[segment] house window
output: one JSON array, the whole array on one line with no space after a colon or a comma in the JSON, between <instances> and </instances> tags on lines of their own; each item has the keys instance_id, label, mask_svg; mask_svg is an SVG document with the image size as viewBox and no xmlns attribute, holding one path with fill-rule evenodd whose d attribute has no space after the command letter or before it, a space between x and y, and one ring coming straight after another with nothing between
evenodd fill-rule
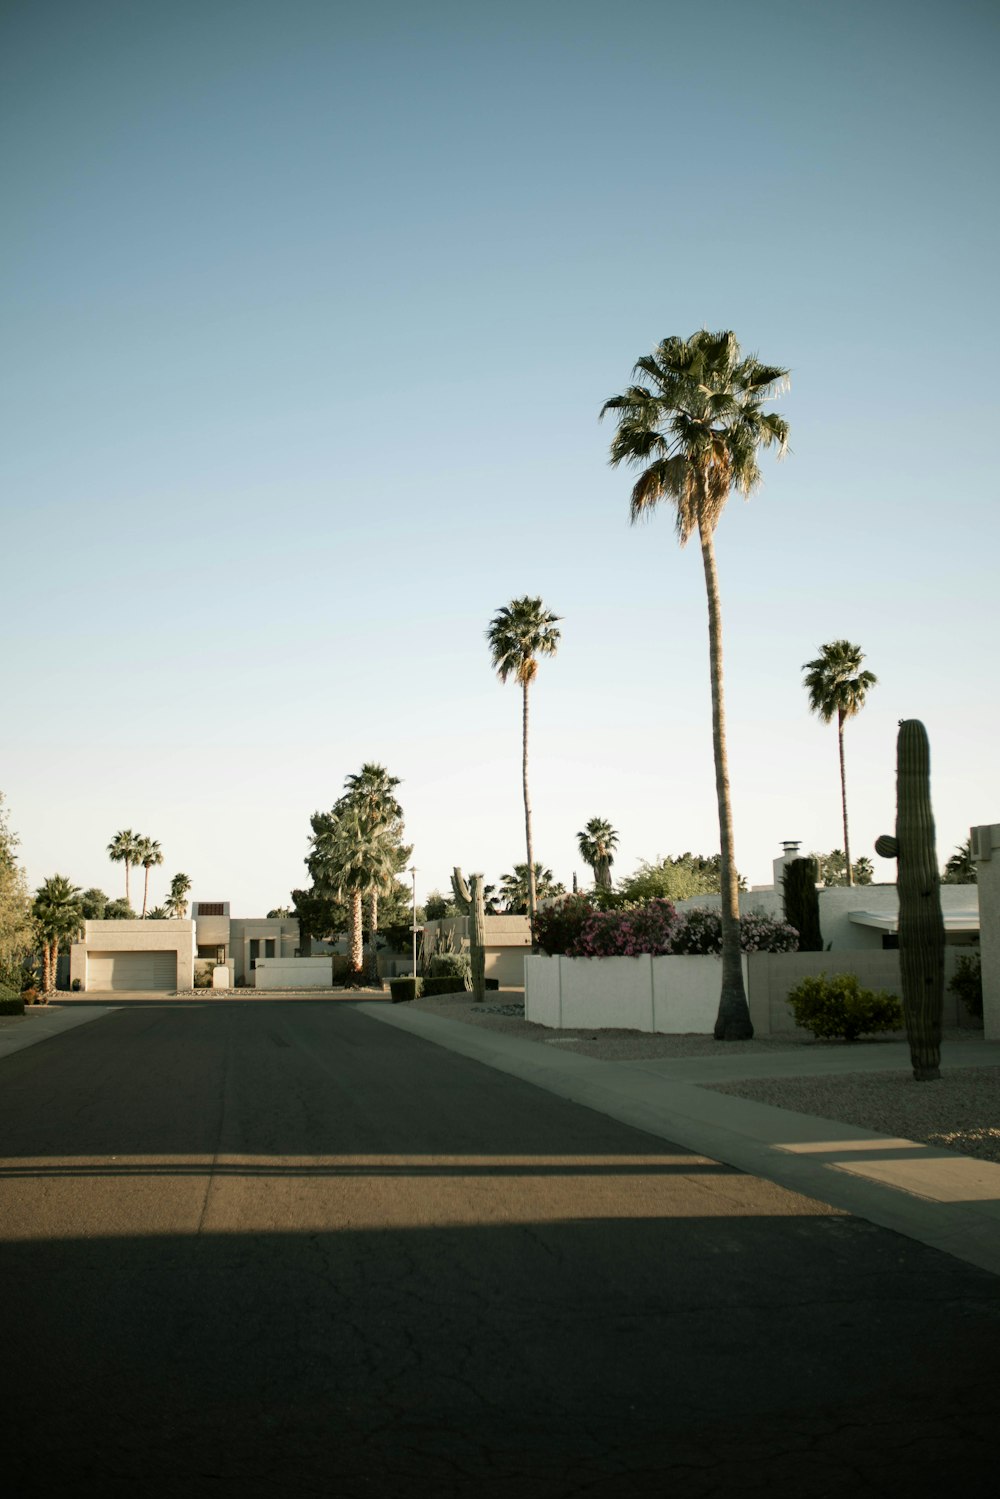
<instances>
[{"instance_id":1,"label":"house window","mask_svg":"<svg viewBox=\"0 0 1000 1499\"><path fill-rule=\"evenodd\" d=\"M252 972L255 969L257 961L260 955L260 939L251 939L249 944L250 962L250 968Z\"/></svg>"},{"instance_id":2,"label":"house window","mask_svg":"<svg viewBox=\"0 0 1000 1499\"><path fill-rule=\"evenodd\" d=\"M265 939L265 958L275 958L275 939L271 939Z\"/></svg>"}]
</instances>

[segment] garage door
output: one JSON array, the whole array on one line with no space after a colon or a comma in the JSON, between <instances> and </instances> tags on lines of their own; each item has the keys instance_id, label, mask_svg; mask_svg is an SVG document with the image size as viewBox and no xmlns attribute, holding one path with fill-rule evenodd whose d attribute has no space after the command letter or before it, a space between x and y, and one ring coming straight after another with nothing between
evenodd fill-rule
<instances>
[{"instance_id":1,"label":"garage door","mask_svg":"<svg viewBox=\"0 0 1000 1499\"><path fill-rule=\"evenodd\" d=\"M177 984L177 951L148 951L144 952L92 952L88 953L87 990L136 991L150 990L155 991L174 990Z\"/></svg>"}]
</instances>

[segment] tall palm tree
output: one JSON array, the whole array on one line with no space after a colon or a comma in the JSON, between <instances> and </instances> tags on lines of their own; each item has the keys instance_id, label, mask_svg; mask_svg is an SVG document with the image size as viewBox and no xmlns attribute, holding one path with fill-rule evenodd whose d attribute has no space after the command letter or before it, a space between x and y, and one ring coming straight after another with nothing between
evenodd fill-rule
<instances>
[{"instance_id":1,"label":"tall palm tree","mask_svg":"<svg viewBox=\"0 0 1000 1499\"><path fill-rule=\"evenodd\" d=\"M348 908L349 971L356 976L363 972L363 902L367 897L372 912L371 898L389 889L399 869L405 865L411 851L399 843L400 824L398 820L371 823L364 807L345 794L330 813L313 815L313 850L307 861L315 886L320 892L346 904ZM371 953L375 956L375 938L372 932ZM374 909L377 922L377 902Z\"/></svg>"},{"instance_id":2,"label":"tall palm tree","mask_svg":"<svg viewBox=\"0 0 1000 1499\"><path fill-rule=\"evenodd\" d=\"M522 782L524 807L528 882L528 912L533 923L537 905L528 778L529 688L537 673L539 656L556 654L561 632L555 627L560 618L544 608L541 598L525 596L516 599L496 612L486 633L491 653L492 665L503 684L513 675L522 688Z\"/></svg>"},{"instance_id":3,"label":"tall palm tree","mask_svg":"<svg viewBox=\"0 0 1000 1499\"><path fill-rule=\"evenodd\" d=\"M849 844L844 749L844 727L847 720L857 714L865 704L867 692L878 682L876 676L860 667L865 656L859 647L843 638L821 646L819 657L802 665L805 672L804 684L809 692L809 708L827 724L837 717L846 882L849 887L853 884L853 878Z\"/></svg>"},{"instance_id":4,"label":"tall palm tree","mask_svg":"<svg viewBox=\"0 0 1000 1499\"><path fill-rule=\"evenodd\" d=\"M373 983L377 982L377 943L379 900L381 894L391 888L396 876L405 866L413 848L402 844L403 816L402 808L395 794L395 788L401 784L400 778L390 775L386 767L375 762L364 762L360 772L345 777L345 798L358 807L368 828L369 884L367 892L369 939L369 976Z\"/></svg>"},{"instance_id":5,"label":"tall palm tree","mask_svg":"<svg viewBox=\"0 0 1000 1499\"><path fill-rule=\"evenodd\" d=\"M137 849L139 838L131 829L118 831L107 847L108 856L111 861L125 863L125 900L130 905L129 875L131 867L138 864Z\"/></svg>"},{"instance_id":6,"label":"tall palm tree","mask_svg":"<svg viewBox=\"0 0 1000 1499\"><path fill-rule=\"evenodd\" d=\"M614 851L618 843L618 834L607 820L593 817L577 836L579 849L582 859L593 871L596 888L612 889L612 881L610 872Z\"/></svg>"},{"instance_id":7,"label":"tall palm tree","mask_svg":"<svg viewBox=\"0 0 1000 1499\"><path fill-rule=\"evenodd\" d=\"M169 893L165 902L165 908L171 918L182 918L186 917L188 906L188 895L191 888L191 880L185 873L179 873L172 877Z\"/></svg>"},{"instance_id":8,"label":"tall palm tree","mask_svg":"<svg viewBox=\"0 0 1000 1499\"><path fill-rule=\"evenodd\" d=\"M616 411L618 427L609 452L612 467L623 463L641 470L631 493L631 518L634 523L665 499L674 506L678 539L682 547L696 531L701 549L708 603L713 742L721 850L722 986L715 1032L716 1039L744 1039L754 1035L742 976L737 879L727 757L723 679L722 620L713 534L732 490L748 496L762 481L757 457L761 449L776 446L780 457L787 450L788 424L779 414L762 410L762 403L783 388L788 370L743 356L734 333L702 330L687 338L669 337L634 365L635 384L605 402L601 412Z\"/></svg>"},{"instance_id":9,"label":"tall palm tree","mask_svg":"<svg viewBox=\"0 0 1000 1499\"><path fill-rule=\"evenodd\" d=\"M135 863L142 865L145 871L144 893L143 897L142 918L145 919L147 912L149 872L152 867L162 865L165 860L159 842L148 837L142 836L137 839Z\"/></svg>"},{"instance_id":10,"label":"tall palm tree","mask_svg":"<svg viewBox=\"0 0 1000 1499\"><path fill-rule=\"evenodd\" d=\"M43 992L48 993L55 989L59 951L63 941L71 941L80 934L85 922L81 890L64 877L57 874L45 880L37 892L32 905L32 914L43 949Z\"/></svg>"}]
</instances>

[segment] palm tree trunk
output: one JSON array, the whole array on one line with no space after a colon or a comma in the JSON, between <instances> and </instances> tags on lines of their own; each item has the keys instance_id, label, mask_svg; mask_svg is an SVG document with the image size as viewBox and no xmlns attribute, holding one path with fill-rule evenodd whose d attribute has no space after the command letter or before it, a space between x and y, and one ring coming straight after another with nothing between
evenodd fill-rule
<instances>
[{"instance_id":1,"label":"palm tree trunk","mask_svg":"<svg viewBox=\"0 0 1000 1499\"><path fill-rule=\"evenodd\" d=\"M370 946L368 972L368 976L374 986L378 984L378 978L376 936L378 921L378 891L374 888L369 894L369 934Z\"/></svg>"},{"instance_id":2,"label":"palm tree trunk","mask_svg":"<svg viewBox=\"0 0 1000 1499\"><path fill-rule=\"evenodd\" d=\"M124 860L125 866L125 893L126 903L130 906L130 887L129 883L130 869L130 862L127 858Z\"/></svg>"},{"instance_id":3,"label":"palm tree trunk","mask_svg":"<svg viewBox=\"0 0 1000 1499\"><path fill-rule=\"evenodd\" d=\"M51 945L47 938L43 940L42 961L42 993L48 993L50 989L51 957Z\"/></svg>"},{"instance_id":4,"label":"palm tree trunk","mask_svg":"<svg viewBox=\"0 0 1000 1499\"><path fill-rule=\"evenodd\" d=\"M522 783L525 818L528 887L528 913L533 932L536 910L536 887L531 824L531 815L528 780L529 689L529 681L522 682L523 701Z\"/></svg>"},{"instance_id":5,"label":"palm tree trunk","mask_svg":"<svg viewBox=\"0 0 1000 1499\"><path fill-rule=\"evenodd\" d=\"M708 600L713 739L720 836L721 937L722 943L722 983L719 1008L714 1033L715 1039L724 1040L750 1039L754 1034L742 974L738 885L735 859L726 744L721 611L712 531L699 525L699 531Z\"/></svg>"},{"instance_id":6,"label":"palm tree trunk","mask_svg":"<svg viewBox=\"0 0 1000 1499\"><path fill-rule=\"evenodd\" d=\"M143 898L142 919L146 918L147 905L148 899L148 883L150 866L146 864L145 869L144 892Z\"/></svg>"},{"instance_id":7,"label":"palm tree trunk","mask_svg":"<svg viewBox=\"0 0 1000 1499\"><path fill-rule=\"evenodd\" d=\"M844 750L844 716L842 712L838 714L838 731L840 774L841 782L844 847L846 870L846 883L850 887L853 883L848 831L848 823Z\"/></svg>"},{"instance_id":8,"label":"palm tree trunk","mask_svg":"<svg viewBox=\"0 0 1000 1499\"><path fill-rule=\"evenodd\" d=\"M360 891L352 891L350 897L349 950L350 971L355 974L360 973L363 967L362 908L362 897Z\"/></svg>"}]
</instances>

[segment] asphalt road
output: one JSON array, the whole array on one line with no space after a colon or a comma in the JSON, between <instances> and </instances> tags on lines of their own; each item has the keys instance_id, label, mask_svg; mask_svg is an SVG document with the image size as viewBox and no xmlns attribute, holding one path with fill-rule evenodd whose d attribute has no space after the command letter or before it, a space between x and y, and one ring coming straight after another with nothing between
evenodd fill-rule
<instances>
[{"instance_id":1,"label":"asphalt road","mask_svg":"<svg viewBox=\"0 0 1000 1499\"><path fill-rule=\"evenodd\" d=\"M0 1066L3 1425L0 1465L13 1494L419 1496L560 1499L564 1496L857 1496L994 1492L1000 1361L1000 1280L942 1254L651 1137L335 1004L258 1003L130 1008L8 1057Z\"/></svg>"}]
</instances>

